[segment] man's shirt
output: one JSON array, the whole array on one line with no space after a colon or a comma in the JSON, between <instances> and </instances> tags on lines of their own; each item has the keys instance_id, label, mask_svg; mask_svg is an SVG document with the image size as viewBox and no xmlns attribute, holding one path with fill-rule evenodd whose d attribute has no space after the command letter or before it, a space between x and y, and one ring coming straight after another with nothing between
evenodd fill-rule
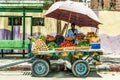
<instances>
[{"instance_id":1,"label":"man's shirt","mask_svg":"<svg viewBox=\"0 0 120 80\"><path fill-rule=\"evenodd\" d=\"M69 29L66 35L66 37L68 37L75 38L75 34L79 33L78 32L77 28L76 30L75 28L74 32L70 29Z\"/></svg>"}]
</instances>

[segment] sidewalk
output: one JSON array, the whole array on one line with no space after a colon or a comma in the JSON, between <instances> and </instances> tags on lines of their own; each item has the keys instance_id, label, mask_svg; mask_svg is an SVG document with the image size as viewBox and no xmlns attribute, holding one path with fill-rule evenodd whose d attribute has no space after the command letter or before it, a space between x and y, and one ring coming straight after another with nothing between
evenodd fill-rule
<instances>
[{"instance_id":1,"label":"sidewalk","mask_svg":"<svg viewBox=\"0 0 120 80\"><path fill-rule=\"evenodd\" d=\"M2 69L0 69L1 70L15 70L13 71L18 70L30 70L31 68L31 64L26 62L24 63L23 63L12 66ZM1 66L12 63L17 62L24 60L28 60L26 59L0 59L0 66Z\"/></svg>"},{"instance_id":2,"label":"sidewalk","mask_svg":"<svg viewBox=\"0 0 120 80\"><path fill-rule=\"evenodd\" d=\"M102 65L96 66L96 70L100 71L104 70L102 71L111 71L120 72L120 55L116 56L117 55L104 55L101 57L101 61L104 63ZM30 70L31 68L31 66L32 64L26 62L21 64L20 64L5 68L6 69L0 69L1 70L15 70L13 71L18 70ZM24 60L28 60L26 59L19 59L15 58L17 59L11 58L9 59L0 59L0 66L5 65L9 63L11 63L18 62Z\"/></svg>"}]
</instances>

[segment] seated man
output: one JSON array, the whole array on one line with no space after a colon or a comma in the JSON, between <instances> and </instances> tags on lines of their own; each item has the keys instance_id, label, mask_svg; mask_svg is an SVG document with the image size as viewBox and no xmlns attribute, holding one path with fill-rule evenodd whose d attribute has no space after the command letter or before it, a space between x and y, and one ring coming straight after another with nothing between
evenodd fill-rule
<instances>
[{"instance_id":1,"label":"seated man","mask_svg":"<svg viewBox=\"0 0 120 80\"><path fill-rule=\"evenodd\" d=\"M76 34L79 32L77 31L79 30L75 29L75 24L73 22L71 25L71 29L68 30L66 36L66 37L70 37L74 39Z\"/></svg>"}]
</instances>

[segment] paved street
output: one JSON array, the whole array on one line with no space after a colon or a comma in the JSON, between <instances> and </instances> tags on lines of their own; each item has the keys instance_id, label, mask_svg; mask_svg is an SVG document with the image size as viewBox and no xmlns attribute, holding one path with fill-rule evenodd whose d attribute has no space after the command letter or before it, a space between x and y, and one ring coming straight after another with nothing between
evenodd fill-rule
<instances>
[{"instance_id":1,"label":"paved street","mask_svg":"<svg viewBox=\"0 0 120 80\"><path fill-rule=\"evenodd\" d=\"M91 72L89 76L85 78L78 78L74 77L72 73L66 72L56 72L48 73L50 74L46 77L31 77L31 72L29 71L0 71L0 80L120 80L120 73L118 72L96 72L98 73L94 72Z\"/></svg>"},{"instance_id":2,"label":"paved street","mask_svg":"<svg viewBox=\"0 0 120 80\"><path fill-rule=\"evenodd\" d=\"M74 77L72 73L67 71L55 71L55 69L53 73L53 71L49 73L50 74L46 77L31 77L31 72L30 70L31 64L25 63L21 63L23 64L16 65L11 67L4 70L4 69L0 71L0 80L120 80L120 72L117 72L119 67L117 69L116 68L114 72L110 71L112 72L102 70L99 72L89 72L91 73L87 76L89 77L82 78L78 78ZM113 57L109 56L104 56L103 58L102 56L102 61L103 63L100 68L101 70L102 68L105 69L108 67L106 66L113 65L120 65L120 59L117 55L118 58ZM4 65L10 63L19 62L17 61L21 61L24 59L0 59L0 65ZM24 60L26 60L25 58Z\"/></svg>"}]
</instances>

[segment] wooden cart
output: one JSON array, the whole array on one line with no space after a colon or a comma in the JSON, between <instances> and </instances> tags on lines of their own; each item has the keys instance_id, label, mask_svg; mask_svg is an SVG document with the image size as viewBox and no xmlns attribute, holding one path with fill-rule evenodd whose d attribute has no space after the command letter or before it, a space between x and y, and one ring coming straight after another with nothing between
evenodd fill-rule
<instances>
[{"instance_id":1,"label":"wooden cart","mask_svg":"<svg viewBox=\"0 0 120 80\"><path fill-rule=\"evenodd\" d=\"M47 75L51 69L51 66L55 64L57 64L59 66L61 64L62 64L68 69L72 70L72 72L75 76L79 77L83 77L88 75L90 71L90 67L89 64L94 62L95 61L100 61L100 55L104 54L103 53L102 50L98 49L85 49L83 50L69 50L57 51L53 50L49 51L39 51L37 55L36 56L36 60L33 62L32 67L32 76L34 76L38 77L47 76Z\"/></svg>"}]
</instances>

